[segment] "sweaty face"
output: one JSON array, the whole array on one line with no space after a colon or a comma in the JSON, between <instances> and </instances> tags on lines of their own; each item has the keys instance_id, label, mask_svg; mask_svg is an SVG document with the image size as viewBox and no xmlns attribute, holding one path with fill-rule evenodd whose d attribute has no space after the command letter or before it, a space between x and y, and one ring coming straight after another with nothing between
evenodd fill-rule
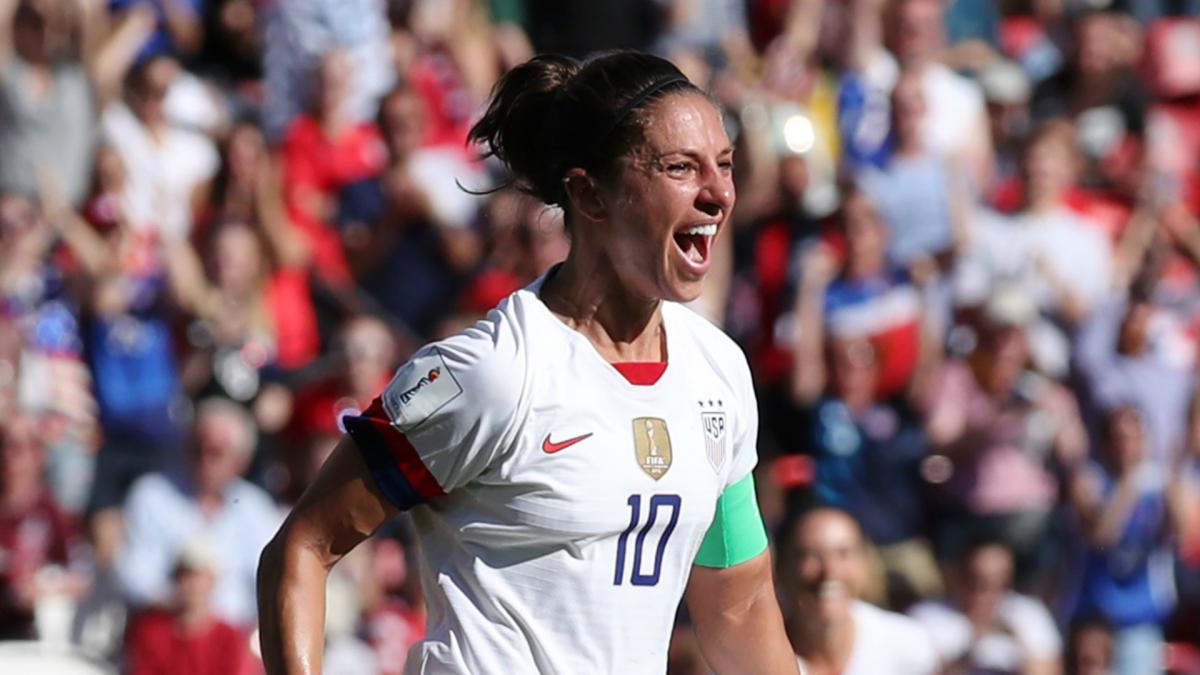
<instances>
[{"instance_id":1,"label":"sweaty face","mask_svg":"<svg viewBox=\"0 0 1200 675\"><path fill-rule=\"evenodd\" d=\"M732 148L717 110L704 96L694 93L669 95L645 109L644 142L619 161L619 174L612 184L599 189L608 214L600 245L604 246L624 287L644 297L688 302L699 296L703 279L711 264L713 245L733 206L735 195L732 174Z\"/></svg>"}]
</instances>

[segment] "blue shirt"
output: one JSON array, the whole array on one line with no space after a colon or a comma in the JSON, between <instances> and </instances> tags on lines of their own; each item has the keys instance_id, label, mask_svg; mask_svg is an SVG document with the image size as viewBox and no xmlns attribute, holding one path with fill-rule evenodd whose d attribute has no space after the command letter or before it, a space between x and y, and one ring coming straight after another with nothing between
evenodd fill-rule
<instances>
[{"instance_id":1,"label":"blue shirt","mask_svg":"<svg viewBox=\"0 0 1200 675\"><path fill-rule=\"evenodd\" d=\"M812 453L816 462L815 490L822 501L847 510L856 517L871 540L883 545L905 541L921 534L924 518L919 465L926 453L926 439L920 426L896 407L878 403L856 417L839 399L825 399L816 407L810 440Z\"/></svg>"},{"instance_id":2,"label":"blue shirt","mask_svg":"<svg viewBox=\"0 0 1200 675\"><path fill-rule=\"evenodd\" d=\"M893 265L908 266L921 256L933 256L951 248L953 232L949 202L948 182L950 177L942 161L930 155L916 157L893 156L884 169L868 168L859 175L863 188L875 203L881 216L890 230L888 256Z\"/></svg>"},{"instance_id":3,"label":"blue shirt","mask_svg":"<svg viewBox=\"0 0 1200 675\"><path fill-rule=\"evenodd\" d=\"M235 479L226 490L224 505L210 518L201 511L190 484L184 478L160 474L147 474L134 483L124 508L126 540L117 560L116 574L126 596L135 606L168 601L172 585L172 573L181 551L195 539L204 539L213 549L218 567L212 601L214 612L223 620L241 626L252 624L256 616L256 572L260 553L281 523L282 517L269 495L264 490L241 479Z\"/></svg>"}]
</instances>

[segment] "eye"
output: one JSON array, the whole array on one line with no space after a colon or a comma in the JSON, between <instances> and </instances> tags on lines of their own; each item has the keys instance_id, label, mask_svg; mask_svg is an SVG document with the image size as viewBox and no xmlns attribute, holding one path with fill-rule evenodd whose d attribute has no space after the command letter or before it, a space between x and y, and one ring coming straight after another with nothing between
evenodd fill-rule
<instances>
[{"instance_id":1,"label":"eye","mask_svg":"<svg viewBox=\"0 0 1200 675\"><path fill-rule=\"evenodd\" d=\"M694 163L683 161L671 162L667 164L665 168L668 173L672 175L684 175L694 169Z\"/></svg>"},{"instance_id":2,"label":"eye","mask_svg":"<svg viewBox=\"0 0 1200 675\"><path fill-rule=\"evenodd\" d=\"M732 159L726 159L728 160L723 160L718 163L719 168L724 172L731 172L734 168L734 163Z\"/></svg>"}]
</instances>

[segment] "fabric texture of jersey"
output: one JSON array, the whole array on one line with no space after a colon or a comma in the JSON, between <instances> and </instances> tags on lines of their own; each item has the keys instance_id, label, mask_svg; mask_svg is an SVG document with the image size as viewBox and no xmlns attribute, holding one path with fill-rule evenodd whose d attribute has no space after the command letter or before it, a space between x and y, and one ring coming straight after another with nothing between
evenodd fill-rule
<instances>
[{"instance_id":1,"label":"fabric texture of jersey","mask_svg":"<svg viewBox=\"0 0 1200 675\"><path fill-rule=\"evenodd\" d=\"M603 359L588 340L555 317L537 297L539 283L513 294L471 329L418 351L365 414L345 421L385 496L412 514L420 545L420 571L429 611L427 638L412 649L405 669L409 673L663 673L676 609L701 542L714 518L718 496L750 473L756 461L757 412L748 365L740 349L716 327L684 306L663 303L667 368L653 385L634 385Z\"/></svg>"}]
</instances>

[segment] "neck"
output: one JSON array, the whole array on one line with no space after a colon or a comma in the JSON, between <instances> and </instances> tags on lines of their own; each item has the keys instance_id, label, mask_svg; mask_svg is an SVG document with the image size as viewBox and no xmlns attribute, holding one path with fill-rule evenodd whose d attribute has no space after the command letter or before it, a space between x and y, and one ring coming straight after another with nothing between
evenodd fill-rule
<instances>
[{"instance_id":1,"label":"neck","mask_svg":"<svg viewBox=\"0 0 1200 675\"><path fill-rule=\"evenodd\" d=\"M611 362L665 360L666 356L662 341L661 299L642 297L622 285L603 256L586 256L579 252L582 246L572 246L569 257L543 287L541 296L547 307L568 325L587 337L605 359Z\"/></svg>"},{"instance_id":2,"label":"neck","mask_svg":"<svg viewBox=\"0 0 1200 675\"><path fill-rule=\"evenodd\" d=\"M188 634L195 634L207 628L210 622L210 614L207 609L202 607L192 608L185 607L180 612L178 616L178 621L183 633Z\"/></svg>"},{"instance_id":3,"label":"neck","mask_svg":"<svg viewBox=\"0 0 1200 675\"><path fill-rule=\"evenodd\" d=\"M814 620L815 612L806 612L788 622L787 630L796 653L805 661L811 672L839 672L845 667L852 653L855 639L855 627L853 616L849 614L834 620Z\"/></svg>"}]
</instances>

